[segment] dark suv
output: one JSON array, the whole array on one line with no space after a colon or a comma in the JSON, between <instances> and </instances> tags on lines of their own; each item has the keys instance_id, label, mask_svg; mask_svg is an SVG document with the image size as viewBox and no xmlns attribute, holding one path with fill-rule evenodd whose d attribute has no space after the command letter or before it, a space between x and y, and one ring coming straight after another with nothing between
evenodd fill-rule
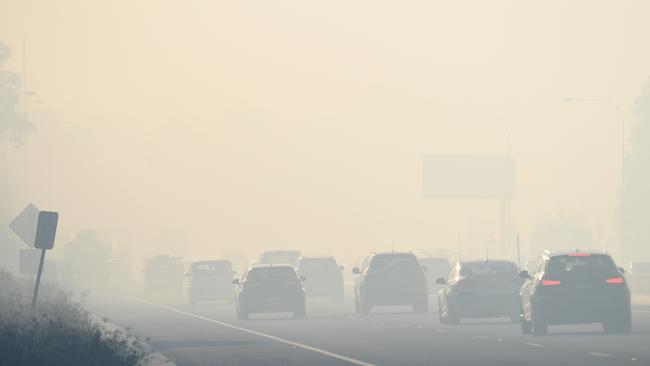
<instances>
[{"instance_id":1,"label":"dark suv","mask_svg":"<svg viewBox=\"0 0 650 366\"><path fill-rule=\"evenodd\" d=\"M344 282L342 274L343 266L339 266L334 258L330 257L302 257L298 264L297 272L301 275L309 279L304 285L307 297L330 297L335 302L342 302L344 297Z\"/></svg>"},{"instance_id":2,"label":"dark suv","mask_svg":"<svg viewBox=\"0 0 650 366\"><path fill-rule=\"evenodd\" d=\"M397 252L374 254L366 258L361 268L354 268L353 273L359 275L355 282L354 294L355 298L355 309L357 313L367 314L375 306L411 305L415 313L426 313L428 309L428 299L426 279L423 270L413 253L398 253Z\"/></svg>"},{"instance_id":3,"label":"dark suv","mask_svg":"<svg viewBox=\"0 0 650 366\"><path fill-rule=\"evenodd\" d=\"M439 319L441 323L456 324L462 319L470 318L508 317L513 321L519 321L519 291L522 281L518 275L518 268L514 262L502 260L482 260L480 261L470 261L457 263L447 278L439 278L436 282L446 286L438 292L439 304Z\"/></svg>"},{"instance_id":4,"label":"dark suv","mask_svg":"<svg viewBox=\"0 0 650 366\"><path fill-rule=\"evenodd\" d=\"M524 334L546 334L548 325L563 324L571 324L602 323L605 333L629 333L631 329L630 293L622 269L617 268L612 258L606 253L597 251L553 252L544 251L530 271L521 271L520 276L526 280L520 291L521 311L521 329Z\"/></svg>"},{"instance_id":5,"label":"dark suv","mask_svg":"<svg viewBox=\"0 0 650 366\"><path fill-rule=\"evenodd\" d=\"M249 318L249 313L293 312L295 317L300 318L305 317L306 311L305 293L302 283L303 278L299 278L294 268L289 265L254 265L245 271L241 280L237 279L232 281L236 286L236 313L238 319L245 320Z\"/></svg>"},{"instance_id":6,"label":"dark suv","mask_svg":"<svg viewBox=\"0 0 650 366\"><path fill-rule=\"evenodd\" d=\"M191 284L188 290L188 303L192 305L200 301L221 300L234 301L234 292L231 284L234 273L231 262L227 260L211 260L209 261L202 261L194 262L186 274L190 278Z\"/></svg>"}]
</instances>

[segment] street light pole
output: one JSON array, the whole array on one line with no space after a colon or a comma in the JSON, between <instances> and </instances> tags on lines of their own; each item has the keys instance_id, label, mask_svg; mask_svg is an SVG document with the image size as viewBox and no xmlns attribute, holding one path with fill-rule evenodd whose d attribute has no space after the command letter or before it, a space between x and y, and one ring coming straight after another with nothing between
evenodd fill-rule
<instances>
[{"instance_id":1,"label":"street light pole","mask_svg":"<svg viewBox=\"0 0 650 366\"><path fill-rule=\"evenodd\" d=\"M618 105L606 99L592 98L582 98L566 97L562 99L566 102L585 102L605 104L614 109L618 115L621 127L620 154L621 163L620 170L620 188L621 192L620 203L621 214L620 225L620 240L621 250L623 250L623 196L622 198L625 181L624 171L625 155L625 120L622 111Z\"/></svg>"}]
</instances>

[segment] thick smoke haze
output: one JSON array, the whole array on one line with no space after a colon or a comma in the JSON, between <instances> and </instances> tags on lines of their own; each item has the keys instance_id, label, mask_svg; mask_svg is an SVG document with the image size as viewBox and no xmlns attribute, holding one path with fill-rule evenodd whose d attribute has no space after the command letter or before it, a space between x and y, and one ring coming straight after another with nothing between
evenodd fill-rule
<instances>
[{"instance_id":1,"label":"thick smoke haze","mask_svg":"<svg viewBox=\"0 0 650 366\"><path fill-rule=\"evenodd\" d=\"M59 243L64 243L80 229L95 229L108 236L115 247L127 246L141 257L167 253L191 259L218 257L224 252L243 251L250 257L267 248L297 248L306 253L340 255L342 262L352 262L371 250L444 248L455 251L459 231L466 251L482 256L487 245L499 253L499 202L487 200L424 200L421 193L421 157L433 154L513 155L517 168L516 192L511 207L511 244L518 233L527 255L535 255L542 244L553 249L588 245L621 253L619 234L621 122L615 110L605 104L563 101L563 97L608 99L620 106L628 133L636 122L635 102L648 78L650 65L649 22L650 5L644 1L490 1L408 1L396 6L395 2L207 1L72 1L13 1L0 6L0 38L14 51L3 68L23 75L36 103L26 106L36 129L19 148L2 142L3 216L8 220L28 203L61 212ZM563 217L588 235L539 237L539 227L560 227ZM516 255L512 245L501 256Z\"/></svg>"}]
</instances>

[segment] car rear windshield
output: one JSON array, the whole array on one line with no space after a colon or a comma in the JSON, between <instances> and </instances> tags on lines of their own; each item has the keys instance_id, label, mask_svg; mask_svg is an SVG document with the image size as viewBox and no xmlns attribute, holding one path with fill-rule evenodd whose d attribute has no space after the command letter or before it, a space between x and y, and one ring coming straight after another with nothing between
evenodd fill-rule
<instances>
[{"instance_id":1,"label":"car rear windshield","mask_svg":"<svg viewBox=\"0 0 650 366\"><path fill-rule=\"evenodd\" d=\"M513 277L517 275L517 268L515 264L510 262L499 262L483 261L481 262L473 262L463 263L461 267L460 275L466 277L477 277L481 276L500 277Z\"/></svg>"},{"instance_id":2,"label":"car rear windshield","mask_svg":"<svg viewBox=\"0 0 650 366\"><path fill-rule=\"evenodd\" d=\"M301 270L306 270L304 269L311 270L332 269L336 269L337 267L336 261L332 258L315 258L313 259L305 259L301 260L299 266Z\"/></svg>"},{"instance_id":3,"label":"car rear windshield","mask_svg":"<svg viewBox=\"0 0 650 366\"><path fill-rule=\"evenodd\" d=\"M198 273L203 274L219 274L226 273L232 271L230 263L226 262L210 262L208 263L197 263L193 265L193 271L196 275Z\"/></svg>"},{"instance_id":4,"label":"car rear windshield","mask_svg":"<svg viewBox=\"0 0 650 366\"><path fill-rule=\"evenodd\" d=\"M397 274L412 273L420 271L420 266L415 256L407 254L391 254L389 255L378 255L374 257L368 270L368 274Z\"/></svg>"},{"instance_id":5,"label":"car rear windshield","mask_svg":"<svg viewBox=\"0 0 650 366\"><path fill-rule=\"evenodd\" d=\"M262 255L261 262L264 264L295 264L295 262L300 255L300 252L267 252Z\"/></svg>"},{"instance_id":6,"label":"car rear windshield","mask_svg":"<svg viewBox=\"0 0 650 366\"><path fill-rule=\"evenodd\" d=\"M601 254L597 255L593 254L582 254L578 255L565 255L555 256L551 258L545 272L552 275L558 274L581 273L604 273L616 271L616 268L614 263L610 256Z\"/></svg>"},{"instance_id":7,"label":"car rear windshield","mask_svg":"<svg viewBox=\"0 0 650 366\"><path fill-rule=\"evenodd\" d=\"M245 278L249 281L258 282L277 282L282 281L293 280L297 279L296 273L293 268L287 267L270 267L266 268L255 268L250 270Z\"/></svg>"}]
</instances>

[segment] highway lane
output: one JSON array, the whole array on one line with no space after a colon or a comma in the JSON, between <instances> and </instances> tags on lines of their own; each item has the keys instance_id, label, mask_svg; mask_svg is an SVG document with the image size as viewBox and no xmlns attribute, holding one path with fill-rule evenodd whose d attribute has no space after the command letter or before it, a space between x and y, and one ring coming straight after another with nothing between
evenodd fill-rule
<instances>
[{"instance_id":1,"label":"highway lane","mask_svg":"<svg viewBox=\"0 0 650 366\"><path fill-rule=\"evenodd\" d=\"M255 316L249 321L236 321L232 305L223 303L204 304L189 306L182 301L169 298L122 298L104 302L90 302L92 310L123 326L131 326L138 335L151 338L152 345L180 365L347 365L354 364L383 365L631 365L650 365L650 312L646 309L636 309L634 313L634 330L632 335L603 335L598 325L552 327L548 336L522 336L517 325L497 320L467 322L455 326L438 324L435 305L431 306L431 313L426 315L410 314L407 308L385 308L364 316L354 314L351 302L332 304L321 302L308 302L308 319L292 319L286 314Z\"/></svg>"}]
</instances>

